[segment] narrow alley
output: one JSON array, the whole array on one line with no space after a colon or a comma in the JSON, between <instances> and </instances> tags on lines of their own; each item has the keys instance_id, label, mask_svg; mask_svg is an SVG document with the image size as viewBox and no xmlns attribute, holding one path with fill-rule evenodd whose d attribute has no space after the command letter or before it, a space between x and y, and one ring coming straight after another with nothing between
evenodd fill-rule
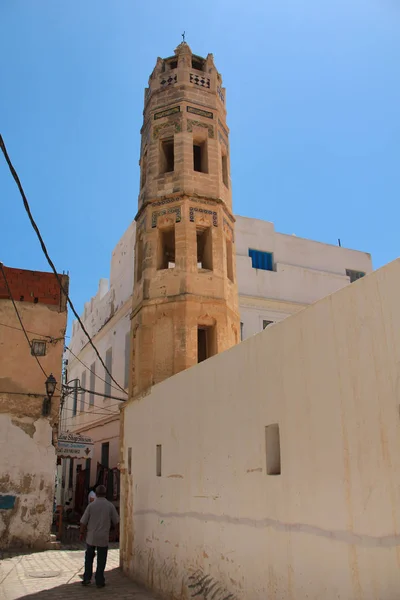
<instances>
[{"instance_id":1,"label":"narrow alley","mask_svg":"<svg viewBox=\"0 0 400 600\"><path fill-rule=\"evenodd\" d=\"M73 547L67 547L61 550L55 550L33 553L13 554L0 556L0 600L16 600L21 598L32 600L85 600L103 595L108 600L125 600L134 598L138 600L149 600L157 598L123 575L119 567L119 549L110 547L108 556L106 572L106 589L99 589L93 584L87 587L81 586L81 576L83 572L84 554L84 546L77 545Z\"/></svg>"}]
</instances>

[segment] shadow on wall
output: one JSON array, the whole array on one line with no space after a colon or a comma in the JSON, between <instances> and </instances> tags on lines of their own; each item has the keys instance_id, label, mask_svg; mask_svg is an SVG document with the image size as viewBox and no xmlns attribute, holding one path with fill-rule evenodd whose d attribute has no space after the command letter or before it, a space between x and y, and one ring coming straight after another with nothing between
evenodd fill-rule
<instances>
[{"instance_id":1,"label":"shadow on wall","mask_svg":"<svg viewBox=\"0 0 400 600\"><path fill-rule=\"evenodd\" d=\"M189 576L188 588L189 588L191 597L196 597L203 598L206 600L237 600L237 596L231 593L216 580L211 576L206 574L201 570L199 569Z\"/></svg>"}]
</instances>

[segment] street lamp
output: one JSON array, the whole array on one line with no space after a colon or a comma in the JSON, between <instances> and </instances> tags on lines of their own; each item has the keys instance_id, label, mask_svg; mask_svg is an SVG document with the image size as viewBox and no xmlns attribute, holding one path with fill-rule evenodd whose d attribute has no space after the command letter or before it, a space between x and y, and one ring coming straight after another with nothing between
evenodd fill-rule
<instances>
[{"instance_id":1,"label":"street lamp","mask_svg":"<svg viewBox=\"0 0 400 600\"><path fill-rule=\"evenodd\" d=\"M50 374L45 383L46 389L47 397L51 400L55 390L57 382L53 374Z\"/></svg>"},{"instance_id":2,"label":"street lamp","mask_svg":"<svg viewBox=\"0 0 400 600\"><path fill-rule=\"evenodd\" d=\"M47 416L50 414L51 406L51 400L54 394L57 382L53 374L50 374L45 383L47 397L43 401L42 412L42 416Z\"/></svg>"}]
</instances>

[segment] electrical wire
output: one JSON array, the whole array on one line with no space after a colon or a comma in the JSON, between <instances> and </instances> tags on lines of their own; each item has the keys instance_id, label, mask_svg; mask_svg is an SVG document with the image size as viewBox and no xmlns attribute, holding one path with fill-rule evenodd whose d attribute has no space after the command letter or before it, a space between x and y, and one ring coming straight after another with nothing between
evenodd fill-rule
<instances>
[{"instance_id":1,"label":"electrical wire","mask_svg":"<svg viewBox=\"0 0 400 600\"><path fill-rule=\"evenodd\" d=\"M82 400L82 398L79 398L79 403L80 407L83 404L92 407L94 407L107 412L113 414L116 412L110 409L115 406L121 406L118 404L112 404L106 407L107 406L101 406L97 404L92 404L86 400ZM78 409L76 413L80 412Z\"/></svg>"},{"instance_id":2,"label":"electrical wire","mask_svg":"<svg viewBox=\"0 0 400 600\"><path fill-rule=\"evenodd\" d=\"M79 398L79 404L85 404L91 407L95 407L100 409L105 410L111 413L115 412L109 409L115 406L120 406L116 403L108 406L101 406L97 404L91 404L90 401L82 400L82 398ZM83 394L85 393L97 395L108 398L117 399L113 397L109 396L105 396L102 394L97 393L80 387L80 381L79 383L79 387L76 388L77 394ZM75 393L75 387L68 387L68 393L63 397L69 397ZM74 381L79 381L78 379ZM125 401L120 399L120 401ZM65 392L65 385L64 390ZM78 398L77 401L78 403Z\"/></svg>"},{"instance_id":3,"label":"electrical wire","mask_svg":"<svg viewBox=\"0 0 400 600\"><path fill-rule=\"evenodd\" d=\"M81 387L79 379L76 379L76 381L79 381L79 386L77 390L79 394L84 393L86 393L98 396L104 398L114 400L116 400L120 402L126 402L125 398L121 398L98 392L84 388ZM64 384L64 388L68 388L68 393L65 395L69 395L75 391L75 389L73 386L69 386Z\"/></svg>"},{"instance_id":4,"label":"electrical wire","mask_svg":"<svg viewBox=\"0 0 400 600\"><path fill-rule=\"evenodd\" d=\"M94 350L102 365L112 380L122 392L127 393L123 387L119 385L107 368L105 364L85 327L70 298L67 291L64 287L60 277L49 255L46 247L38 227L32 215L28 202L18 175L10 159L2 136L0 134L0 146L12 176L16 183L22 198L24 206L29 218L31 224L38 237L42 250L47 260L55 275L61 290L65 295L69 305L73 313L77 319L90 344Z\"/></svg>"},{"instance_id":5,"label":"electrical wire","mask_svg":"<svg viewBox=\"0 0 400 600\"><path fill-rule=\"evenodd\" d=\"M113 389L119 389L109 383L110 382L108 382L100 376L80 359L68 346L65 346L65 350L68 350L75 358L76 359L96 377L103 382L110 385Z\"/></svg>"},{"instance_id":6,"label":"electrical wire","mask_svg":"<svg viewBox=\"0 0 400 600\"><path fill-rule=\"evenodd\" d=\"M48 376L40 362L36 354L32 354L32 345L26 330L24 326L20 315L12 294L6 275L4 270L3 263L0 262L0 269L2 273L6 286L10 298L21 326L22 330L24 333L30 349L31 351L31 355L33 355L37 362L47 381Z\"/></svg>"},{"instance_id":7,"label":"electrical wire","mask_svg":"<svg viewBox=\"0 0 400 600\"><path fill-rule=\"evenodd\" d=\"M30 393L24 392L6 391L2 390L1 389L0 394L15 395L25 396L32 397L39 397L43 398L45 394L43 393ZM53 395L52 398L59 398L61 397L57 395ZM117 406L119 405L114 405Z\"/></svg>"},{"instance_id":8,"label":"electrical wire","mask_svg":"<svg viewBox=\"0 0 400 600\"><path fill-rule=\"evenodd\" d=\"M118 412L110 413L101 412L89 411L79 411L78 410L77 415L73 415L64 419L60 419L63 420L71 420L75 418L78 414L89 414L94 415L109 416L113 415L118 416ZM64 408L64 410L69 412L73 412L73 408Z\"/></svg>"},{"instance_id":9,"label":"electrical wire","mask_svg":"<svg viewBox=\"0 0 400 600\"><path fill-rule=\"evenodd\" d=\"M46 334L31 331L27 329L26 330L27 332L33 334L31 335L36 335L41 337L45 337L49 339L50 343L62 340L66 337L71 337L67 335L63 337L55 338ZM16 330L21 331L21 329L22 328L13 326L3 323L0 322L0 326Z\"/></svg>"},{"instance_id":10,"label":"electrical wire","mask_svg":"<svg viewBox=\"0 0 400 600\"><path fill-rule=\"evenodd\" d=\"M102 407L98 405L92 405L88 402L84 402L84 404L107 412L99 412L91 410L77 410L72 416L68 417L61 417L60 421L72 421L77 416L81 414L99 415L104 417L107 416L118 416L118 411L108 409L114 406L121 406L118 404L113 404L108 407ZM63 410L70 412L74 412L75 410L74 408L70 408L64 405Z\"/></svg>"}]
</instances>

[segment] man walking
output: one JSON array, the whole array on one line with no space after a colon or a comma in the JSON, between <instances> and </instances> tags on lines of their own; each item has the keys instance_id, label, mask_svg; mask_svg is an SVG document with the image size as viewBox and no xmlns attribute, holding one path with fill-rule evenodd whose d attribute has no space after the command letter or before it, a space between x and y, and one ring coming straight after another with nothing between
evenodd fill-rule
<instances>
[{"instance_id":1,"label":"man walking","mask_svg":"<svg viewBox=\"0 0 400 600\"><path fill-rule=\"evenodd\" d=\"M110 528L112 523L115 527L119 522L119 516L113 504L106 499L106 489L104 485L99 485L96 490L96 501L89 504L86 509L80 521L81 527L81 540L83 540L86 533L86 541L87 547L85 555L85 570L83 578L82 585L86 586L90 584L93 572L93 563L97 547L97 567L95 575L96 586L100 588L105 586L104 570L106 565L108 549Z\"/></svg>"}]
</instances>

